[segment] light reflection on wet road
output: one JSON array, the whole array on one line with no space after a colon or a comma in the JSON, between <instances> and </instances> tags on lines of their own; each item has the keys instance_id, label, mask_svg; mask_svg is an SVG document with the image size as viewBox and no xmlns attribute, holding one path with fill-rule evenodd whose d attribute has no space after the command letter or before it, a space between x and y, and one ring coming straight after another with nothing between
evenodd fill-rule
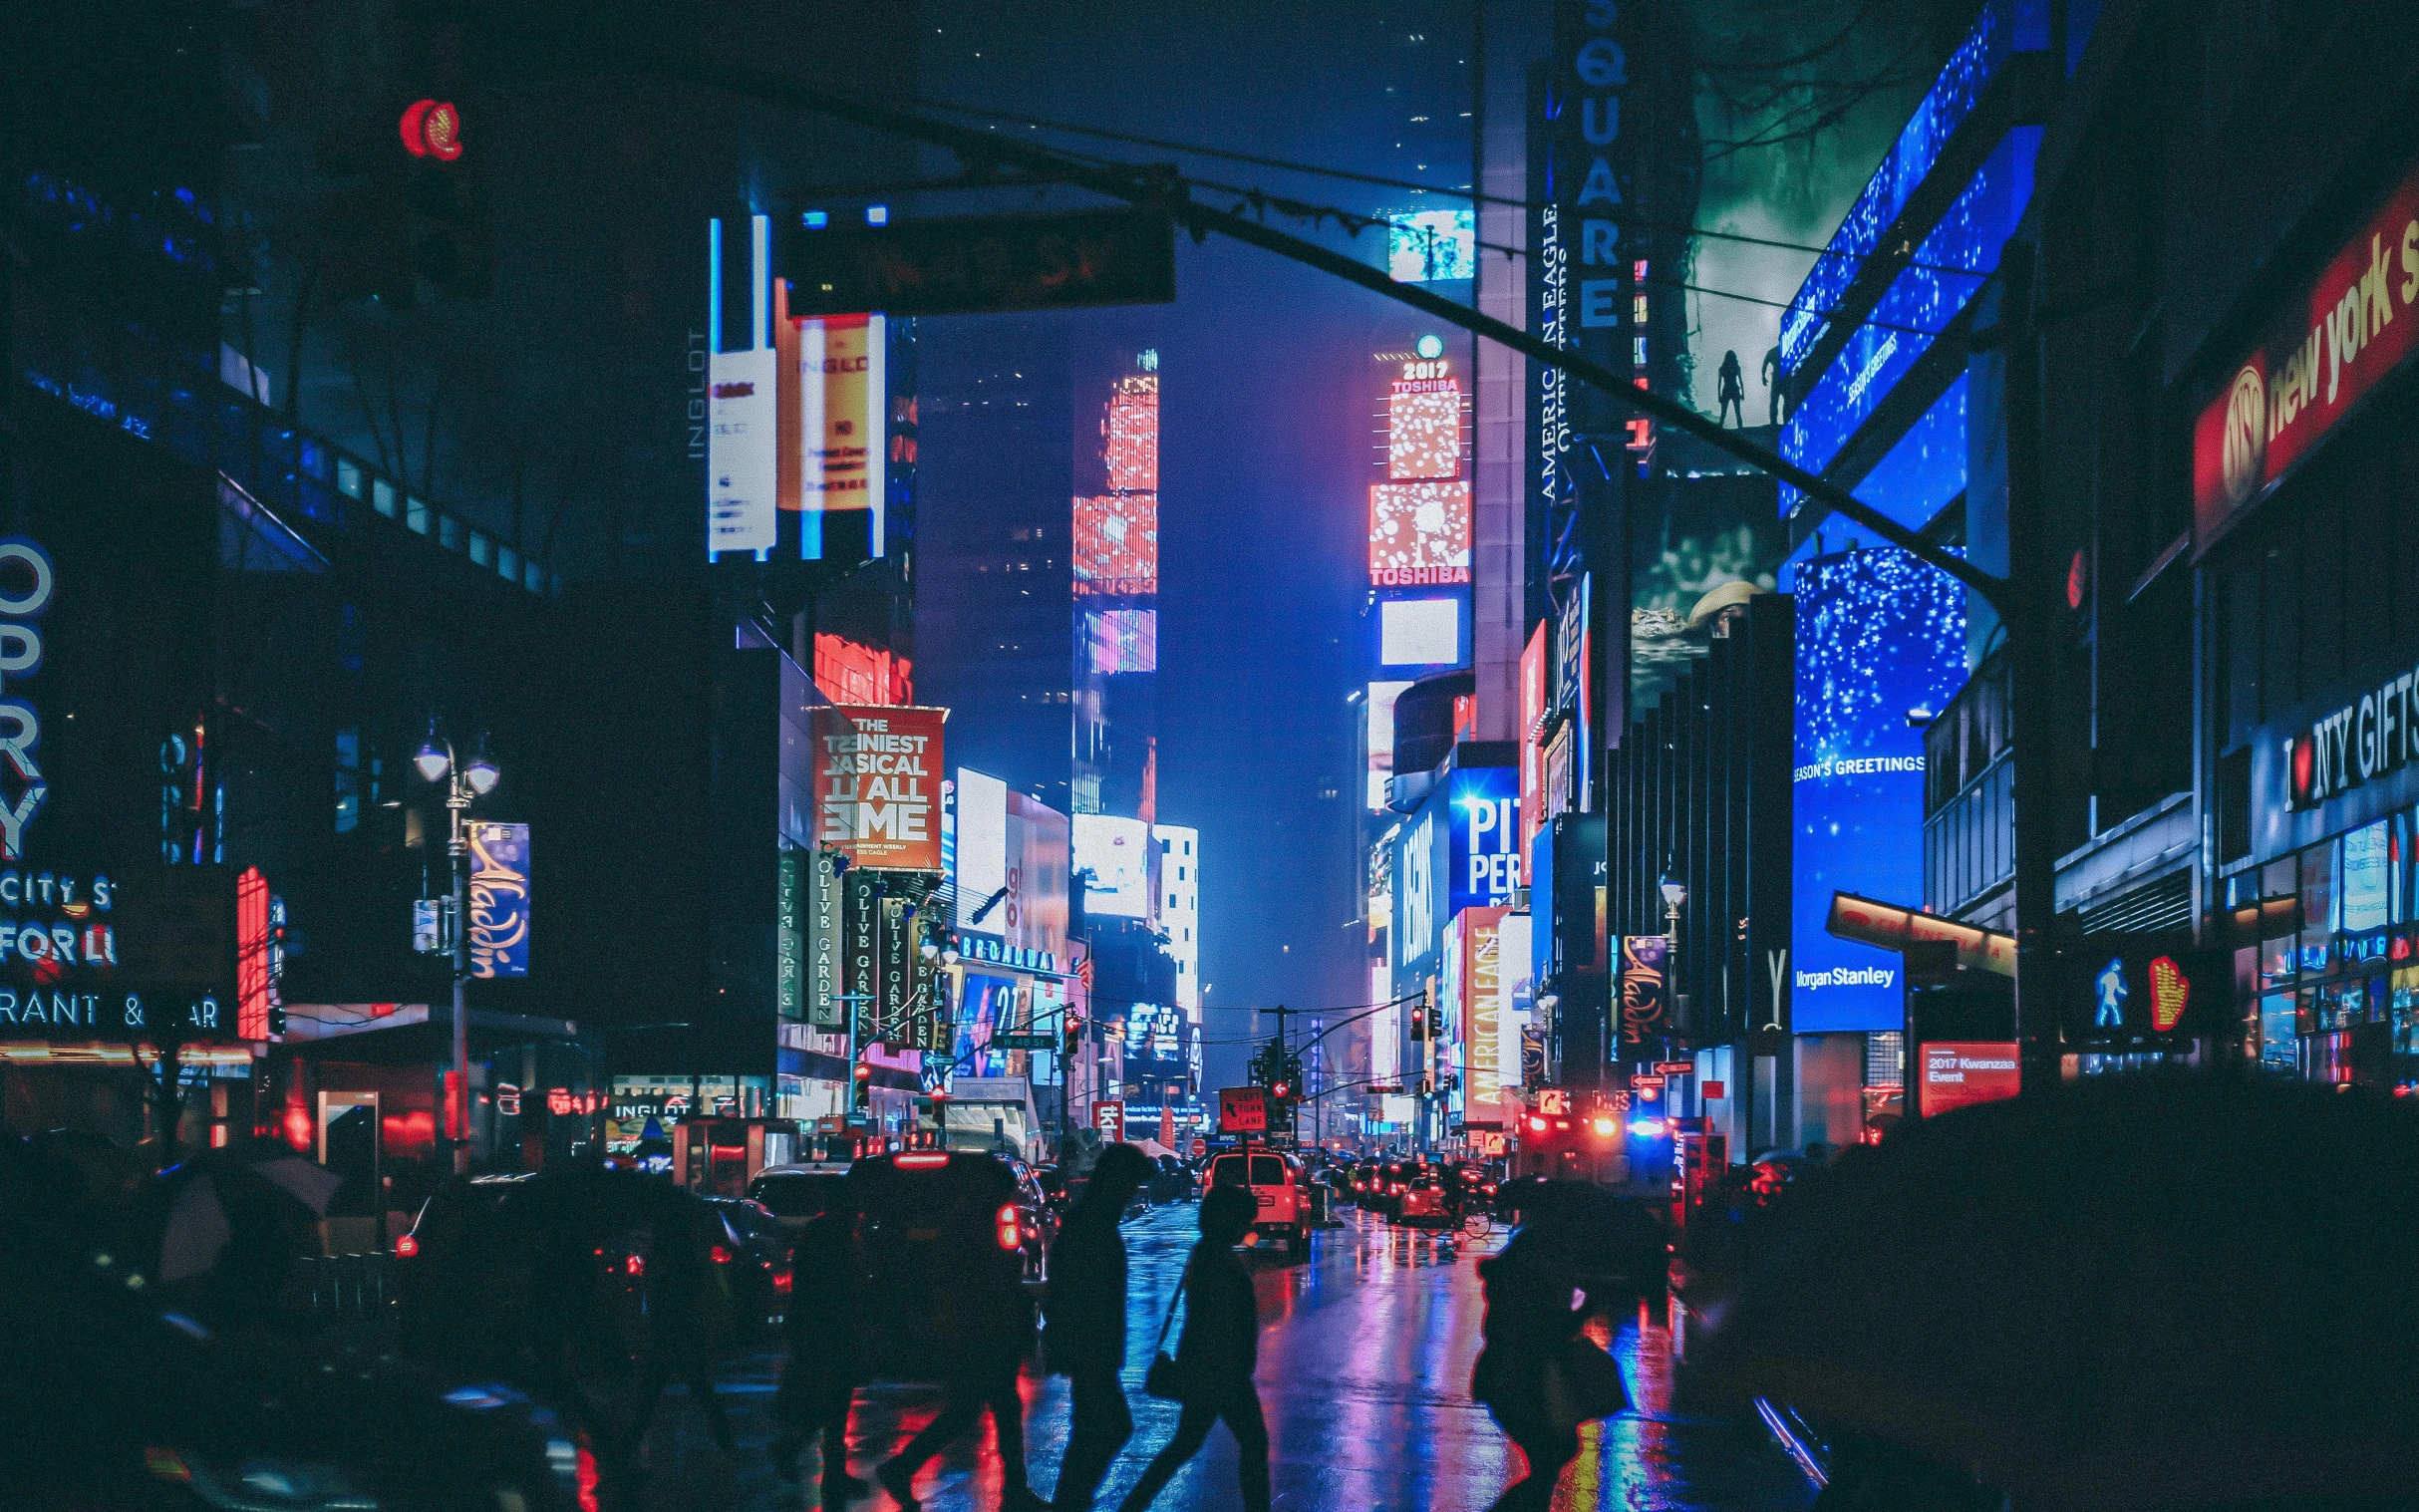
<instances>
[{"instance_id":1,"label":"light reflection on wet road","mask_svg":"<svg viewBox=\"0 0 2419 1512\"><path fill-rule=\"evenodd\" d=\"M1269 1256L1254 1263L1263 1327L1258 1381L1272 1436L1277 1508L1400 1512L1430 1508L1485 1508L1517 1474L1518 1455L1467 1392L1484 1308L1474 1262L1503 1239L1454 1244L1347 1212L1346 1226L1318 1233L1308 1265ZM1642 1316L1597 1327L1621 1362L1637 1406L1583 1431L1583 1452L1563 1478L1557 1512L1633 1509L1795 1512L1813 1499L1807 1484L1766 1438L1746 1425L1671 1417L1665 1331ZM649 1512L797 1508L807 1497L772 1477L764 1452L778 1360L761 1355L728 1362L720 1380L742 1441L736 1462L715 1452L686 1404L668 1401L649 1453L654 1470L642 1498ZM1161 1315L1194 1235L1195 1208L1179 1204L1126 1224L1133 1282L1126 1380L1138 1430L1101 1490L1110 1507L1173 1429L1177 1407L1141 1395L1140 1384ZM997 1508L1001 1475L987 1425L921 1476L917 1493L937 1512ZM932 1415L938 1400L929 1388L885 1387L860 1392L851 1434L854 1467L861 1475ZM1033 1486L1046 1495L1055 1484L1066 1430L1066 1381L1029 1376L1024 1381ZM1234 1445L1222 1429L1158 1500L1160 1508L1239 1508ZM858 1508L890 1512L891 1502L878 1493Z\"/></svg>"}]
</instances>

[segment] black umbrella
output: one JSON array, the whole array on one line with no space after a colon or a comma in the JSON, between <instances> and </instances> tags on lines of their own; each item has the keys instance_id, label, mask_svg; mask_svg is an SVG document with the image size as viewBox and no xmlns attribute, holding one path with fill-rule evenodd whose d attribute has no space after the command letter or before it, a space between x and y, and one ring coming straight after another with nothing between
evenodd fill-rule
<instances>
[{"instance_id":1,"label":"black umbrella","mask_svg":"<svg viewBox=\"0 0 2419 1512\"><path fill-rule=\"evenodd\" d=\"M1901 1447L2008 1494L2016 1508L2198 1507L2280 1498L2410 1496L2419 1485L2419 1110L2381 1095L2278 1081L2184 1075L2094 1079L2041 1098L1977 1106L1910 1125L1795 1192L1758 1242L1733 1294L1708 1306L1684 1387L1708 1402L1770 1396L1843 1433Z\"/></svg>"}]
</instances>

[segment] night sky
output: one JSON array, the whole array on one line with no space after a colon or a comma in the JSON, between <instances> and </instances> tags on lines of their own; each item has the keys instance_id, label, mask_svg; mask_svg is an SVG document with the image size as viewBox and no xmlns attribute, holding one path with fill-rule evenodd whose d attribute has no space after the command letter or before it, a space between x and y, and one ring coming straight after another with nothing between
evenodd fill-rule
<instances>
[{"instance_id":1,"label":"night sky","mask_svg":"<svg viewBox=\"0 0 2419 1512\"><path fill-rule=\"evenodd\" d=\"M1425 328L1398 306L1258 250L1217 240L1179 244L1177 304L1070 315L1080 422L1092 417L1108 380L1143 346L1160 351L1162 381L1159 816L1203 830L1203 979L1209 986L1207 1085L1233 1084L1242 1072L1243 1006L1360 1004L1366 996L1365 937L1359 927L1354 829L1359 732L1346 700L1361 673L1368 453L1368 352ZM1467 5L1096 4L1010 8L961 2L926 7L932 29L919 39L928 99L1457 186L1469 181ZM1416 199L1398 192L1187 157L1187 170L1362 210ZM1148 161L1167 152L1061 137L1058 142ZM939 320L924 323L926 342L970 339ZM954 195L930 209L963 212L977 203ZM1365 232L1358 245L1374 262L1379 237Z\"/></svg>"}]
</instances>

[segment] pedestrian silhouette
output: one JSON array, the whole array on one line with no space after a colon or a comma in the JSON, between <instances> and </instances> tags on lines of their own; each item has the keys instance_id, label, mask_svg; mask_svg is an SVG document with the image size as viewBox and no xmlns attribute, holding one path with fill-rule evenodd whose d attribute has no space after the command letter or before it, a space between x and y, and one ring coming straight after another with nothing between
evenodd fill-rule
<instances>
[{"instance_id":1,"label":"pedestrian silhouette","mask_svg":"<svg viewBox=\"0 0 2419 1512\"><path fill-rule=\"evenodd\" d=\"M1495 1512L1540 1512L1550 1506L1560 1472L1578 1454L1578 1423L1620 1409L1619 1375L1608 1357L1578 1337L1590 1309L1573 1304L1580 1293L1575 1255L1601 1244L1601 1228L1578 1211L1577 1193L1557 1186L1538 1194L1531 1220L1500 1253L1479 1264L1487 1310L1481 1327L1485 1344L1474 1370L1472 1392L1520 1449L1526 1462L1525 1475L1495 1502Z\"/></svg>"},{"instance_id":2,"label":"pedestrian silhouette","mask_svg":"<svg viewBox=\"0 0 2419 1512\"><path fill-rule=\"evenodd\" d=\"M970 1268L946 1300L954 1310L940 1327L952 1346L944 1404L934 1417L876 1472L876 1478L906 1512L916 1512L921 1505L910 1489L916 1472L974 1426L986 1408L991 1412L1003 1479L1002 1509L1013 1512L1040 1504L1027 1482L1019 1370L1030 1337L1030 1309L1024 1296L1020 1257L991 1243L992 1207L978 1202L963 1203L948 1216L967 1239L958 1251L970 1257Z\"/></svg>"},{"instance_id":3,"label":"pedestrian silhouette","mask_svg":"<svg viewBox=\"0 0 2419 1512\"><path fill-rule=\"evenodd\" d=\"M1767 351L1761 366L1761 378L1767 389L1768 423L1777 427L1782 421L1783 397L1780 348L1776 345Z\"/></svg>"},{"instance_id":4,"label":"pedestrian silhouette","mask_svg":"<svg viewBox=\"0 0 2419 1512\"><path fill-rule=\"evenodd\" d=\"M773 1410L780 1427L770 1448L775 1472L786 1480L795 1474L797 1457L809 1440L820 1438L820 1497L825 1508L838 1508L868 1492L868 1485L848 1472L846 1434L854 1389L864 1376L859 1323L865 1294L851 1208L844 1199L805 1223L791 1256L792 1289L783 1324L789 1352Z\"/></svg>"},{"instance_id":5,"label":"pedestrian silhouette","mask_svg":"<svg viewBox=\"0 0 2419 1512\"><path fill-rule=\"evenodd\" d=\"M734 1435L713 1385L713 1370L728 1300L710 1253L719 1219L693 1196L669 1193L648 1232L648 1249L643 1261L647 1304L646 1362L627 1439L628 1453L635 1462L663 1390L677 1377L706 1417L715 1442L727 1453L735 1449Z\"/></svg>"},{"instance_id":6,"label":"pedestrian silhouette","mask_svg":"<svg viewBox=\"0 0 2419 1512\"><path fill-rule=\"evenodd\" d=\"M1739 428L1744 430L1743 406L1745 397L1742 366L1735 350L1728 350L1725 354L1717 373L1718 389L1717 424L1735 412Z\"/></svg>"},{"instance_id":7,"label":"pedestrian silhouette","mask_svg":"<svg viewBox=\"0 0 2419 1512\"><path fill-rule=\"evenodd\" d=\"M1247 1512L1268 1512L1271 1501L1268 1431L1251 1373L1256 1363L1258 1313L1251 1278L1233 1251L1252 1225L1256 1204L1246 1187L1214 1187L1202 1197L1199 1214L1200 1238L1187 1265L1183 1296L1185 1319L1175 1362L1181 1386L1181 1410L1173 1438L1152 1458L1118 1512L1143 1512L1181 1466L1203 1447L1213 1425L1223 1418L1238 1444L1242 1500Z\"/></svg>"},{"instance_id":8,"label":"pedestrian silhouette","mask_svg":"<svg viewBox=\"0 0 2419 1512\"><path fill-rule=\"evenodd\" d=\"M1118 1229L1119 1220L1153 1170L1146 1155L1131 1143L1116 1143L1100 1153L1085 1189L1068 1213L1053 1248L1046 1342L1051 1369L1069 1375L1071 1414L1069 1436L1053 1502L1057 1512L1077 1512L1090 1507L1109 1465L1134 1432L1119 1373L1125 1361L1128 1278L1127 1257Z\"/></svg>"}]
</instances>

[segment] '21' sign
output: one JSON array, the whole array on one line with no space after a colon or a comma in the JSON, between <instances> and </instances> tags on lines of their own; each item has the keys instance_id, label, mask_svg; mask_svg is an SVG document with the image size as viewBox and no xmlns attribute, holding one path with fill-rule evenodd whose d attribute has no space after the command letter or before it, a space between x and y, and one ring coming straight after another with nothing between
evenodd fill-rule
<instances>
[{"instance_id":1,"label":"'21' sign","mask_svg":"<svg viewBox=\"0 0 2419 1512\"><path fill-rule=\"evenodd\" d=\"M47 797L47 783L36 756L41 735L39 715L33 705L17 693L17 682L38 672L44 658L44 642L39 621L55 595L55 571L46 550L33 540L22 536L0 539L0 765L13 772L18 784L13 793L0 789L0 860L22 860L26 828Z\"/></svg>"}]
</instances>

